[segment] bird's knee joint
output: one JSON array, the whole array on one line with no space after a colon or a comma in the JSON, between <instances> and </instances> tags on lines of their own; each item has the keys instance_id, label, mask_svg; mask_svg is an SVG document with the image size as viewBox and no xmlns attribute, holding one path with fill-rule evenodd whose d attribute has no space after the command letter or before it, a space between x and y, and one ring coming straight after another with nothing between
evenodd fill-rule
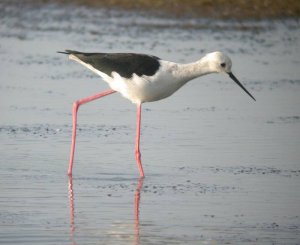
<instances>
[{"instance_id":1,"label":"bird's knee joint","mask_svg":"<svg viewBox=\"0 0 300 245\"><path fill-rule=\"evenodd\" d=\"M73 104L73 109L77 111L80 105L79 101L75 101Z\"/></svg>"},{"instance_id":2,"label":"bird's knee joint","mask_svg":"<svg viewBox=\"0 0 300 245\"><path fill-rule=\"evenodd\" d=\"M135 150L135 153L136 157L140 157L141 155L141 154L139 150Z\"/></svg>"}]
</instances>

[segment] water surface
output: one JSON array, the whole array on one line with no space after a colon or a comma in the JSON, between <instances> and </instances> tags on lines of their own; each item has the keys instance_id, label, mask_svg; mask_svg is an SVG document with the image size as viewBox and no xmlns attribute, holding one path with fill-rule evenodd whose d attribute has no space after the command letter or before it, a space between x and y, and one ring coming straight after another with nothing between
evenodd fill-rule
<instances>
[{"instance_id":1,"label":"water surface","mask_svg":"<svg viewBox=\"0 0 300 245\"><path fill-rule=\"evenodd\" d=\"M0 113L0 151L1 155L0 174L0 244L269 244L300 244L299 194L300 182L300 119L299 22L292 20L252 22L216 21L201 19L170 19L139 15L139 13L51 4L43 5L22 4L13 1L0 3L1 14L0 43ZM143 105L142 136L142 154L146 178L140 181L134 157L135 106L116 94L82 107L79 111L79 128L73 179L66 176L71 134L71 110L73 101L107 89L106 84L89 71L56 52L65 49L106 52L144 52L178 62L195 61L208 52L221 50L229 54L233 61L233 71L256 98L255 103L225 75L211 75L196 79L185 86L169 99Z\"/></svg>"}]
</instances>

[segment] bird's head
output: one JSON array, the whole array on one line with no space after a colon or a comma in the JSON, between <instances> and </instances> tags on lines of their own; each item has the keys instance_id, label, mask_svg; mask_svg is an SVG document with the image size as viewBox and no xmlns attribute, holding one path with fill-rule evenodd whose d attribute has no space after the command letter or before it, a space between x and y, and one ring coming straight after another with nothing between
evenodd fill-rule
<instances>
[{"instance_id":1,"label":"bird's head","mask_svg":"<svg viewBox=\"0 0 300 245\"><path fill-rule=\"evenodd\" d=\"M210 70L217 73L229 73L231 72L232 62L230 58L222 52L217 51L208 54L204 57L207 59L209 67Z\"/></svg>"},{"instance_id":2,"label":"bird's head","mask_svg":"<svg viewBox=\"0 0 300 245\"><path fill-rule=\"evenodd\" d=\"M207 62L209 69L211 72L220 73L227 73L232 80L238 85L254 100L256 99L250 94L250 93L239 81L233 74L231 70L232 64L232 62L230 58L225 54L221 52L217 51L215 52L213 52L206 55L205 58L208 62Z\"/></svg>"}]
</instances>

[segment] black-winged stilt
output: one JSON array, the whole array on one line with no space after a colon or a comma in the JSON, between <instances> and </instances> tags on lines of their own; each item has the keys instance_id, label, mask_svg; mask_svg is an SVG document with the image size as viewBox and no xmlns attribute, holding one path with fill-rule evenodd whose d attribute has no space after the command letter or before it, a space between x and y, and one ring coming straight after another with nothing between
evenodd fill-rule
<instances>
[{"instance_id":1,"label":"black-winged stilt","mask_svg":"<svg viewBox=\"0 0 300 245\"><path fill-rule=\"evenodd\" d=\"M135 155L141 178L144 177L144 173L141 160L140 144L141 108L141 104L145 102L151 102L163 99L171 95L189 81L200 76L212 73L227 73L231 79L235 82L254 100L255 99L238 80L231 71L232 62L228 56L221 52L213 52L206 55L198 61L187 64L180 64L163 60L157 57L145 54L125 53L86 53L70 50L60 53L68 54L70 59L74 60L85 66L97 74L101 76L104 81L108 83L110 89L86 98L75 101L73 105L73 120L72 141L68 174L72 175L76 137L77 113L79 106L113 93L118 92L135 104L137 105L136 133L135 146Z\"/></svg>"}]
</instances>

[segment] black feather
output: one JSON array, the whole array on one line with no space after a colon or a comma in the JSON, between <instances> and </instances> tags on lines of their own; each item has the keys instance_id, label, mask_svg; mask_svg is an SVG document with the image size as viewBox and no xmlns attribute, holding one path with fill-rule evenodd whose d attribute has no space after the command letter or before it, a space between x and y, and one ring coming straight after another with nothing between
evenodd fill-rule
<instances>
[{"instance_id":1,"label":"black feather","mask_svg":"<svg viewBox=\"0 0 300 245\"><path fill-rule=\"evenodd\" d=\"M90 65L96 69L110 76L112 72L117 72L121 76L127 78L131 78L135 74L139 76L145 75L148 76L154 75L159 68L160 67L159 58L157 57L144 54L128 53L85 53L71 50L67 50L64 52L58 52L65 54L71 54L75 56L82 61Z\"/></svg>"}]
</instances>

